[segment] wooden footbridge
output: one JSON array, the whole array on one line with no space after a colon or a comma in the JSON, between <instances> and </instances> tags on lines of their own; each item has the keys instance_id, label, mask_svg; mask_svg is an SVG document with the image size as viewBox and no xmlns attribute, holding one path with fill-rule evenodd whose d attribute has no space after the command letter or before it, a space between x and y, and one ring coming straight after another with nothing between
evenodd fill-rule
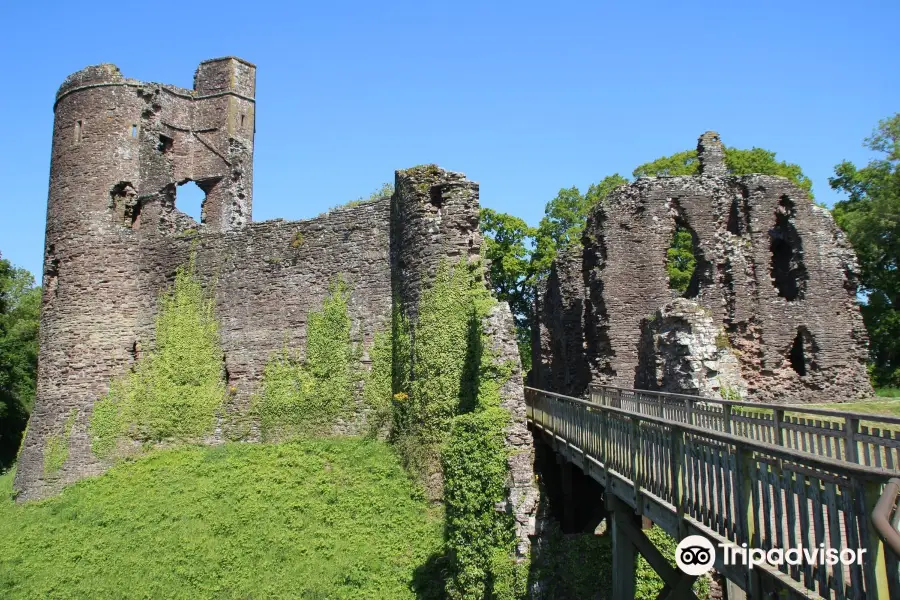
<instances>
[{"instance_id":1,"label":"wooden footbridge","mask_svg":"<svg viewBox=\"0 0 900 600\"><path fill-rule=\"evenodd\" d=\"M672 567L641 531L641 517L648 519L679 541L688 535L704 535L716 548L715 569L726 579L729 598L900 599L900 544L898 496L900 492L900 464L900 419L828 410L714 400L699 397L606 387L592 387L588 398L575 398L526 387L527 417L536 439L549 445L558 455L564 470L573 466L602 486L602 497L580 498L580 502L603 503L612 530L614 599L633 599L635 552L642 554L666 583L660 598L693 598L693 578ZM744 564L727 564L720 544L769 550L795 548L865 550L860 564L760 564L749 570Z\"/></svg>"}]
</instances>

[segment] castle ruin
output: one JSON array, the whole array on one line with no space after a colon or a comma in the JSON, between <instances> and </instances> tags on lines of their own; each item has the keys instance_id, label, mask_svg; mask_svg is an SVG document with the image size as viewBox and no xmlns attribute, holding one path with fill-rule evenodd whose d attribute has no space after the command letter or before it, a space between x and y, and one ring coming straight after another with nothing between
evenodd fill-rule
<instances>
[{"instance_id":1,"label":"castle ruin","mask_svg":"<svg viewBox=\"0 0 900 600\"><path fill-rule=\"evenodd\" d=\"M824 402L850 400L873 395L866 371L867 336L857 304L856 262L854 253L828 211L815 205L804 191L785 178L765 175L732 176L727 173L724 148L716 132L707 132L698 141L699 175L644 178L618 188L591 210L581 244L561 252L537 295L534 326L532 385L572 395L584 394L590 383L774 402ZM670 289L666 258L677 228L690 232L696 264L691 281L683 294Z\"/></svg>"},{"instance_id":2,"label":"castle ruin","mask_svg":"<svg viewBox=\"0 0 900 600\"><path fill-rule=\"evenodd\" d=\"M111 381L129 371L145 349L152 347L159 292L172 282L177 268L194 256L196 274L208 284L213 282L229 401L244 409L259 386L265 364L279 349L305 347L307 314L320 308L335 276L348 283L352 341L360 345L365 367L375 332L389 329L394 301L413 320L418 299L442 259L467 261L481 256L478 183L431 165L396 171L394 196L348 205L309 220L252 222L252 182L255 111L255 65L232 57L202 62L196 72L193 90L126 79L114 65L91 66L66 78L56 96L48 204L36 404L23 445L15 480L20 500L45 497L73 481L104 471L110 464L94 457L88 427L94 404L108 392ZM526 555L536 506L531 441L526 429L521 366L501 391L502 403L512 416L507 439L510 448L509 507L517 521L521 555ZM512 315L502 302L484 324L496 354L519 364ZM65 429L70 415L75 415L68 438L68 455L59 473L47 477L42 466L48 438ZM200 223L178 209L177 187L192 180L206 193ZM336 424L340 433L360 432L367 418L366 407L359 398L355 415ZM223 439L218 429L211 442Z\"/></svg>"}]
</instances>

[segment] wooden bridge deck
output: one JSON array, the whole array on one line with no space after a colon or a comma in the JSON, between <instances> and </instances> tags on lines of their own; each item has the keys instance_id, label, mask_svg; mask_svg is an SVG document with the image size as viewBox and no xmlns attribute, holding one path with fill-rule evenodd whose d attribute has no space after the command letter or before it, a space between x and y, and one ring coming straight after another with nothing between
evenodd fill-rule
<instances>
[{"instance_id":1,"label":"wooden bridge deck","mask_svg":"<svg viewBox=\"0 0 900 600\"><path fill-rule=\"evenodd\" d=\"M778 413L786 407L748 409L737 403L725 403L612 388L593 388L590 401L526 388L527 417L534 430L543 432L553 448L636 512L649 518L678 540L689 534L704 535L714 543L766 549L802 547L867 549L862 565L843 567L839 565L759 566L751 572L741 565L725 565L721 552L717 552L716 570L755 597L762 581L797 597L843 598L888 598L889 579L899 578L895 569L888 571L885 547L869 519L887 480L894 475L900 437L892 430L879 429L878 437L848 416L844 427L801 422L804 418Z\"/></svg>"}]
</instances>

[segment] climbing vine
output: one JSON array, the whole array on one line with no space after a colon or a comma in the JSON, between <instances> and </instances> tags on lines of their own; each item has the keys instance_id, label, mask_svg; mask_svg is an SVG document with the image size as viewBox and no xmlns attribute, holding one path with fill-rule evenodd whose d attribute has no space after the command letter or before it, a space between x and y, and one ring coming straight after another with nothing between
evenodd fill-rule
<instances>
[{"instance_id":1,"label":"climbing vine","mask_svg":"<svg viewBox=\"0 0 900 600\"><path fill-rule=\"evenodd\" d=\"M264 440L284 439L295 435L327 433L338 417L347 409L360 376L356 367L360 354L350 338L351 323L348 312L349 288L339 277L332 284L320 310L308 313L306 356L302 359L286 348L271 358L264 369L260 395L254 398L253 410L259 415L261 432Z\"/></svg>"},{"instance_id":2,"label":"climbing vine","mask_svg":"<svg viewBox=\"0 0 900 600\"><path fill-rule=\"evenodd\" d=\"M52 476L59 472L68 458L69 452L69 441L74 424L78 414L78 410L73 408L70 412L65 422L62 434L54 434L47 437L45 446L43 467L45 476Z\"/></svg>"},{"instance_id":3,"label":"climbing vine","mask_svg":"<svg viewBox=\"0 0 900 600\"><path fill-rule=\"evenodd\" d=\"M513 372L512 365L499 363L485 337L482 322L496 303L483 283L483 265L462 260L452 266L442 261L430 286L421 294L414 328L394 314L393 365L392 439L407 467L432 487L436 478L444 483L442 490L428 489L433 497L442 497L445 510L445 549L451 565L447 574L446 591L450 599L485 598L508 600L524 594L526 567L514 562L515 539L512 515L496 508L505 501L508 472L505 432L509 416L500 406L500 388Z\"/></svg>"},{"instance_id":4,"label":"climbing vine","mask_svg":"<svg viewBox=\"0 0 900 600\"><path fill-rule=\"evenodd\" d=\"M393 343L391 331L380 331L375 333L372 346L370 350L371 368L365 379L364 398L371 412L370 423L370 434L377 435L386 427L390 419L393 379Z\"/></svg>"},{"instance_id":5,"label":"climbing vine","mask_svg":"<svg viewBox=\"0 0 900 600\"><path fill-rule=\"evenodd\" d=\"M214 312L214 299L205 291L195 272L194 255L188 264L177 269L174 284L161 295L155 330L155 349L139 360L131 372L111 384L108 394L95 404L89 427L93 453L102 459L112 456L123 440L152 443L164 440L195 440L213 432L217 412L226 396L223 375L223 353L220 346L218 325Z\"/></svg>"}]
</instances>

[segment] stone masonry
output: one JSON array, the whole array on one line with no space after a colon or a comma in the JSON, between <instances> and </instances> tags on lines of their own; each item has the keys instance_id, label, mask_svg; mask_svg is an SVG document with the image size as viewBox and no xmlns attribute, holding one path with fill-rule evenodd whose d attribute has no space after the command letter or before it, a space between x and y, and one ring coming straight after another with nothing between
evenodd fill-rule
<instances>
[{"instance_id":1,"label":"stone masonry","mask_svg":"<svg viewBox=\"0 0 900 600\"><path fill-rule=\"evenodd\" d=\"M855 399L872 394L866 371L867 337L856 301L856 260L851 248L827 211L816 206L803 191L786 178L762 175L728 176L723 146L716 132L706 132L698 142L699 175L694 176L643 178L617 189L591 211L580 248L561 254L536 302L533 381L545 387L577 395L584 393L589 382L629 387L661 385L659 366L640 354L653 332L644 328L653 315L672 316L667 305L681 294L670 289L666 268L667 254L677 227L689 231L693 241L696 269L684 297L699 305L720 331L720 346L729 348L739 362L741 386L746 385L745 398L778 402L824 402ZM713 388L701 386L696 391L714 394ZM697 355L695 362L710 359Z\"/></svg>"},{"instance_id":2,"label":"stone masonry","mask_svg":"<svg viewBox=\"0 0 900 600\"><path fill-rule=\"evenodd\" d=\"M349 284L353 342L361 344L364 367L375 332L389 328L394 298L413 320L417 301L441 258L470 260L480 254L478 183L431 165L395 172L395 195L347 206L306 221L288 222L279 219L252 224L252 182L256 67L235 57L203 61L196 72L193 90L126 79L113 64L88 67L66 79L56 97L46 232L37 398L14 481L20 500L44 497L77 479L104 471L109 465L94 458L87 427L95 402L107 393L111 381L127 372L145 349L152 347L158 297L193 253L198 276L214 287L227 383L235 408L246 408L270 356L285 346L304 349L307 314L320 308L331 282L339 275ZM533 450L524 425L524 399L520 366L502 392L503 404L513 416L507 439L512 451L509 505L519 524L520 552L527 550L536 500L532 467ZM518 365L512 315L502 302L485 324L496 351ZM69 439L69 456L58 475L44 476L43 458L47 437L60 434L69 415L76 415ZM206 194L199 223L177 208L177 186L194 180ZM340 431L355 432L365 423L366 411L360 403L355 419L338 425Z\"/></svg>"}]
</instances>

